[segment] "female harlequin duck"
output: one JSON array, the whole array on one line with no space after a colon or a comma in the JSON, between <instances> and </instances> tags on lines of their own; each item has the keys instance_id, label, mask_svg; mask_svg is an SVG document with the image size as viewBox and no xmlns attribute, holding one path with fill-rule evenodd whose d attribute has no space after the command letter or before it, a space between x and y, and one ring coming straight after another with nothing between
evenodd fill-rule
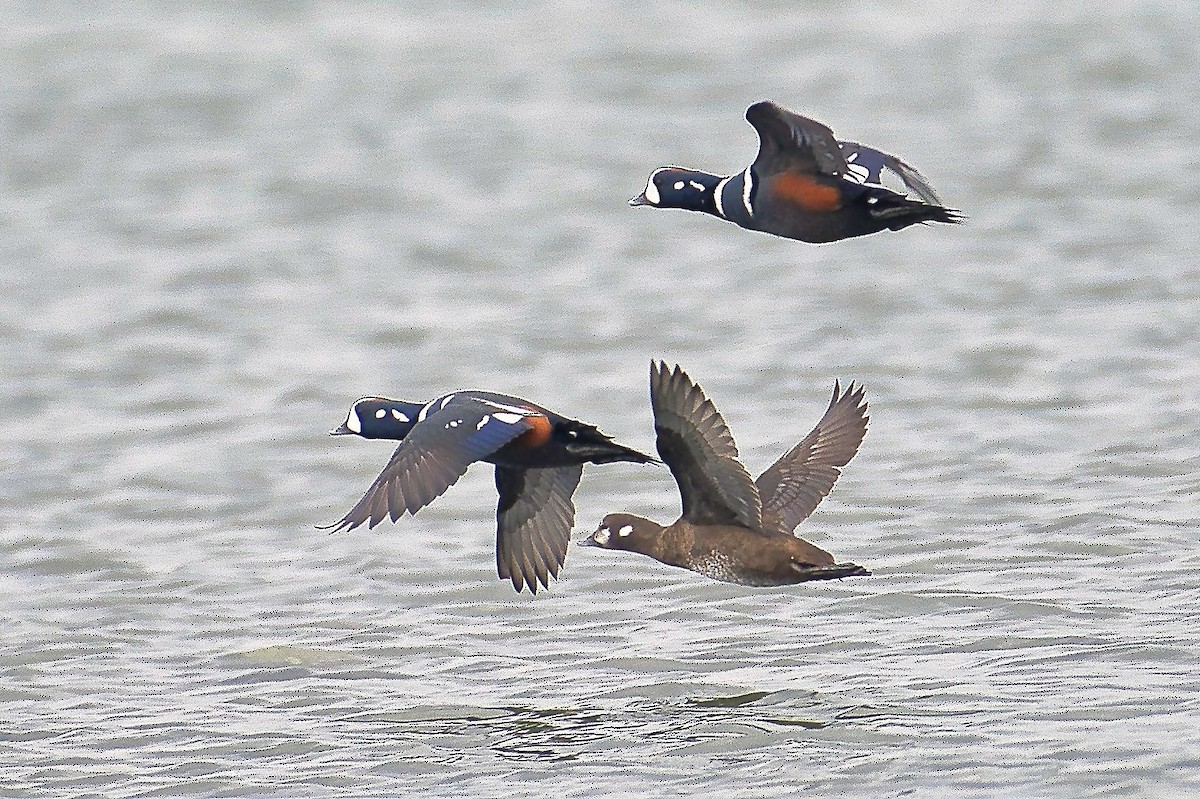
<instances>
[{"instance_id":1,"label":"female harlequin duck","mask_svg":"<svg viewBox=\"0 0 1200 799\"><path fill-rule=\"evenodd\" d=\"M844 393L836 383L827 413L807 436L754 481L740 462L731 432L714 405L678 366L671 370L663 363L651 363L651 396L659 453L678 483L683 509L682 517L667 528L647 519L625 513L609 514L583 544L644 554L666 564L690 569L713 579L753 586L770 586L870 574L865 568L851 563L837 564L831 554L791 534L795 527L812 513L840 475L840 469L855 455L864 436L868 419L863 389L851 384Z\"/></svg>"},{"instance_id":2,"label":"female harlequin duck","mask_svg":"<svg viewBox=\"0 0 1200 799\"><path fill-rule=\"evenodd\" d=\"M322 529L349 530L367 522L371 528L389 516L394 523L404 512L414 514L447 490L476 460L495 464L499 502L497 514L497 565L500 578L509 578L518 592L527 585L533 594L557 575L564 561L574 517L572 495L579 483L584 463L657 463L656 459L615 443L593 426L567 418L519 398L479 391L451 393L424 404L372 397L356 400L342 425L331 431L331 435L355 434L365 438L401 440L390 461L359 502L339 522Z\"/></svg>"},{"instance_id":3,"label":"female harlequin duck","mask_svg":"<svg viewBox=\"0 0 1200 799\"><path fill-rule=\"evenodd\" d=\"M959 223L963 218L958 211L944 207L934 190L917 170L895 157L857 143L837 141L828 126L793 113L767 100L750 106L745 116L758 133L761 145L755 161L742 172L727 177L671 166L653 171L643 193L628 202L634 206L646 205L706 212L750 229L812 243L825 243L928 222ZM880 185L885 168L900 179L915 199Z\"/></svg>"}]
</instances>

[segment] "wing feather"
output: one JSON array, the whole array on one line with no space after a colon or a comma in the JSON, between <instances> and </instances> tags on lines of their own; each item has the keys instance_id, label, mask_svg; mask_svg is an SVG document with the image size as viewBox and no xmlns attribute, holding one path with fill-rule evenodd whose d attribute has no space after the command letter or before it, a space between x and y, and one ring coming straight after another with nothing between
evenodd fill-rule
<instances>
[{"instance_id":1,"label":"wing feather","mask_svg":"<svg viewBox=\"0 0 1200 799\"><path fill-rule=\"evenodd\" d=\"M843 393L835 381L832 399L823 417L805 438L760 475L756 483L763 505L763 515L768 527L789 534L811 513L829 492L841 473L840 467L845 466L856 453L865 435L868 420L863 388L851 383Z\"/></svg>"},{"instance_id":2,"label":"wing feather","mask_svg":"<svg viewBox=\"0 0 1200 799\"><path fill-rule=\"evenodd\" d=\"M763 101L748 107L745 119L755 128L760 140L760 149L753 166L755 174L762 178L782 172L795 171L842 176L848 171L847 162L831 129L819 122L793 113L770 101Z\"/></svg>"},{"instance_id":3,"label":"wing feather","mask_svg":"<svg viewBox=\"0 0 1200 799\"><path fill-rule=\"evenodd\" d=\"M372 528L388 517L395 523L404 513L414 514L441 495L463 475L471 463L488 457L518 436L532 428L528 419L509 413L500 418L490 412L492 408L468 394L459 392L429 406L438 408L415 425L396 449L388 463L356 505L339 521L324 528L338 531L354 528L364 523Z\"/></svg>"},{"instance_id":4,"label":"wing feather","mask_svg":"<svg viewBox=\"0 0 1200 799\"><path fill-rule=\"evenodd\" d=\"M736 444L723 418L703 392L679 366L671 369L663 362L651 362L651 396L659 454L670 469L679 487L685 520L695 524L730 524L760 530L762 522L762 510L757 488L739 459Z\"/></svg>"},{"instance_id":5,"label":"wing feather","mask_svg":"<svg viewBox=\"0 0 1200 799\"><path fill-rule=\"evenodd\" d=\"M925 202L936 205L942 205L941 199L929 181L918 170L897 157L857 142L840 141L839 146L850 167L854 182L884 185L884 174L885 170L899 178L907 190Z\"/></svg>"},{"instance_id":6,"label":"wing feather","mask_svg":"<svg viewBox=\"0 0 1200 799\"><path fill-rule=\"evenodd\" d=\"M555 468L531 469L503 466L496 466L496 484L500 497L497 513L497 570L501 579L510 579L518 593L527 585L532 593L536 593L539 585L549 587L550 577L556 578L565 559L574 517L574 507L571 498L581 478L582 464Z\"/></svg>"}]
</instances>

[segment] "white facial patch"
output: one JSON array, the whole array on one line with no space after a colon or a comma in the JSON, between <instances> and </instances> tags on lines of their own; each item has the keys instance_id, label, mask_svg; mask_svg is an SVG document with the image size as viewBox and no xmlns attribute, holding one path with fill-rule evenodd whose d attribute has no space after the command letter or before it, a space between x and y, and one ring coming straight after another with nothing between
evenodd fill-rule
<instances>
[{"instance_id":1,"label":"white facial patch","mask_svg":"<svg viewBox=\"0 0 1200 799\"><path fill-rule=\"evenodd\" d=\"M631 534L633 530L633 525L625 525L618 530L618 536L625 537Z\"/></svg>"},{"instance_id":2,"label":"white facial patch","mask_svg":"<svg viewBox=\"0 0 1200 799\"><path fill-rule=\"evenodd\" d=\"M606 545L611 537L611 532L608 527L600 527L592 536L593 540L600 545Z\"/></svg>"},{"instance_id":3,"label":"white facial patch","mask_svg":"<svg viewBox=\"0 0 1200 799\"><path fill-rule=\"evenodd\" d=\"M696 181L688 181L689 185L696 189L698 191L704 191L704 185ZM681 184L679 187L677 188L682 188Z\"/></svg>"},{"instance_id":4,"label":"white facial patch","mask_svg":"<svg viewBox=\"0 0 1200 799\"><path fill-rule=\"evenodd\" d=\"M357 409L352 408L346 418L345 425L347 429L356 434L361 434L362 430L361 422L358 416Z\"/></svg>"},{"instance_id":5,"label":"white facial patch","mask_svg":"<svg viewBox=\"0 0 1200 799\"><path fill-rule=\"evenodd\" d=\"M684 181L678 181L673 184L673 188L678 191L683 189L685 185Z\"/></svg>"},{"instance_id":6,"label":"white facial patch","mask_svg":"<svg viewBox=\"0 0 1200 799\"><path fill-rule=\"evenodd\" d=\"M375 418L380 419L385 418L387 411L381 408L377 410L375 414Z\"/></svg>"},{"instance_id":7,"label":"white facial patch","mask_svg":"<svg viewBox=\"0 0 1200 799\"><path fill-rule=\"evenodd\" d=\"M391 413L395 420L405 423L408 423L410 420L408 416L402 412L397 409L392 409Z\"/></svg>"},{"instance_id":8,"label":"white facial patch","mask_svg":"<svg viewBox=\"0 0 1200 799\"><path fill-rule=\"evenodd\" d=\"M659 173L655 172L651 176L643 193L648 203L658 206L661 200L659 191L654 183L654 177Z\"/></svg>"}]
</instances>

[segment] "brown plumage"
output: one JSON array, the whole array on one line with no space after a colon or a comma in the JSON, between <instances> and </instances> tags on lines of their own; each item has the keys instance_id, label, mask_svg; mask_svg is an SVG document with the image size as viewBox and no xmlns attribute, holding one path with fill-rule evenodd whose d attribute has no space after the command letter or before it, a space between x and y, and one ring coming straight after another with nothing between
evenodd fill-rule
<instances>
[{"instance_id":1,"label":"brown plumage","mask_svg":"<svg viewBox=\"0 0 1200 799\"><path fill-rule=\"evenodd\" d=\"M823 417L802 441L781 457L754 481L741 463L732 434L716 407L682 369L654 361L651 365L651 395L659 454L671 471L679 487L683 511L678 521L666 527L645 518L623 513L609 514L584 544L605 548L631 551L720 580L754 586L776 585L869 574L865 568L852 563L838 564L831 554L791 533L808 516L828 493L864 438L868 419L863 389L851 383L843 393L836 382L832 398Z\"/></svg>"}]
</instances>

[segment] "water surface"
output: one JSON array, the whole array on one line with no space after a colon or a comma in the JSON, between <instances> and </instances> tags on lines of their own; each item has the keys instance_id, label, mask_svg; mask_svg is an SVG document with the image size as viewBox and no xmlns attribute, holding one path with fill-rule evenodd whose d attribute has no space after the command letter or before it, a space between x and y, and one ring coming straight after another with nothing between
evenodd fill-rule
<instances>
[{"instance_id":1,"label":"water surface","mask_svg":"<svg viewBox=\"0 0 1200 799\"><path fill-rule=\"evenodd\" d=\"M1196 11L1151 1L1057 8L1022 2L982 16L975 4L871 6L859 3L477 4L469 11L422 3L120 5L85 16L74 4L11 4L0 40L0 537L0 796L165 796L1175 796L1200 789L1197 391L1200 357L1197 199ZM560 583L533 599L494 578L492 475L480 465L417 518L331 536L313 527L340 517L388 459L389 444L325 437L360 394L426 399L459 387L511 392L598 424L630 446L653 446L645 377L651 356L682 362L727 416L749 469L759 472L819 419L835 377L866 384L872 419L864 447L803 534L874 573L870 578L751 591L629 556L573 547ZM766 96L912 161L971 222L815 247L754 234L700 215L625 207L653 167L674 162L725 172L743 168L757 147L742 110ZM576 500L581 534L611 510L674 519L678 501L666 470L624 464L588 469Z\"/></svg>"}]
</instances>

